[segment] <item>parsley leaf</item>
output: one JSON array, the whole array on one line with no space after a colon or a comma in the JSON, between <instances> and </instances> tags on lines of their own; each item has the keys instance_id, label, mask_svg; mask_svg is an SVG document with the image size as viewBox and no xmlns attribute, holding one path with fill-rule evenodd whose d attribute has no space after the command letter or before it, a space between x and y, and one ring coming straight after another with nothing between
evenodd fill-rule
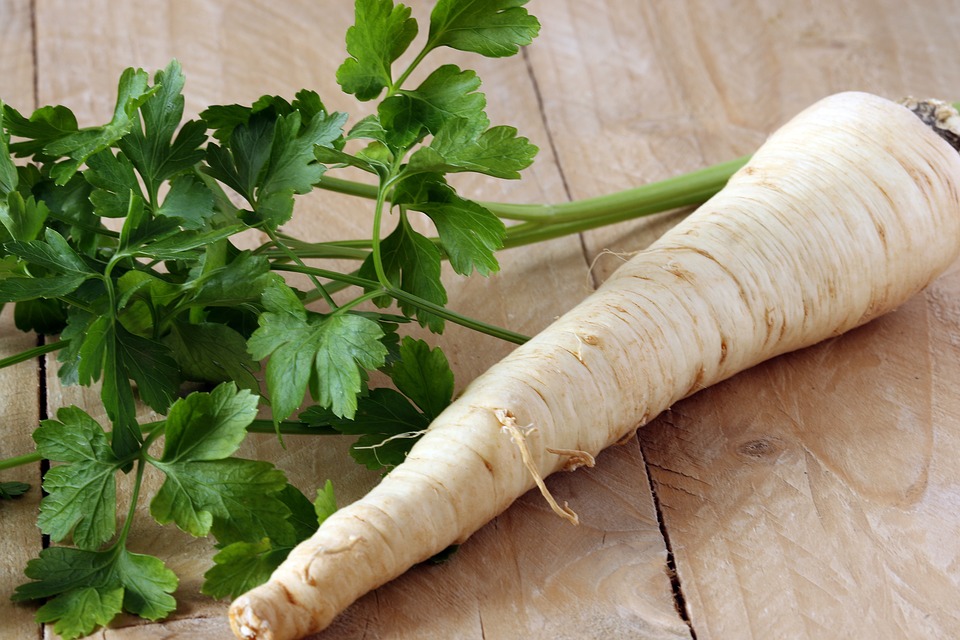
<instances>
[{"instance_id":1,"label":"parsley leaf","mask_svg":"<svg viewBox=\"0 0 960 640\"><path fill-rule=\"evenodd\" d=\"M78 123L71 110L63 106L44 106L34 111L28 119L10 105L3 105L4 125L10 135L24 139L10 143L10 151L19 157L34 156L41 161L50 158L43 150L48 144L78 131Z\"/></svg>"},{"instance_id":2,"label":"parsley leaf","mask_svg":"<svg viewBox=\"0 0 960 640\"><path fill-rule=\"evenodd\" d=\"M470 70L463 71L453 64L440 66L433 72L414 90L402 90L396 95L391 96L382 101L378 108L379 121L389 133L389 141L397 147L405 148L420 140L428 133L437 133L444 123L452 119L462 118L474 123L478 133L490 126L484 111L487 98L479 92L480 80L476 73Z\"/></svg>"},{"instance_id":3,"label":"parsley leaf","mask_svg":"<svg viewBox=\"0 0 960 640\"><path fill-rule=\"evenodd\" d=\"M115 155L109 150L104 150L89 157L86 162L88 167L83 175L89 184L94 187L90 195L90 200L97 215L109 218L122 218L128 215L131 199L135 195L142 200L143 196L133 165L123 153Z\"/></svg>"},{"instance_id":4,"label":"parsley leaf","mask_svg":"<svg viewBox=\"0 0 960 640\"><path fill-rule=\"evenodd\" d=\"M244 337L229 326L214 322L189 323L185 322L174 322L165 341L166 345L171 349L185 379L215 383L233 381L240 387L257 391L259 384L254 374L259 368L259 364L250 357Z\"/></svg>"},{"instance_id":5,"label":"parsley leaf","mask_svg":"<svg viewBox=\"0 0 960 640\"><path fill-rule=\"evenodd\" d=\"M54 466L44 475L43 488L48 494L41 500L38 526L55 541L62 541L72 530L74 543L82 549L95 550L114 535L116 528L116 484L115 475L122 465L111 448L106 434L98 423L78 407L65 407L58 411L57 420L44 420L33 435L39 453L46 459L67 464Z\"/></svg>"},{"instance_id":6,"label":"parsley leaf","mask_svg":"<svg viewBox=\"0 0 960 640\"><path fill-rule=\"evenodd\" d=\"M105 125L78 130L49 142L44 148L44 153L65 159L53 166L50 173L58 185L64 185L86 160L94 154L108 148L131 130L137 116L137 110L156 88L148 88L148 74L141 69L128 68L122 73L119 83L117 100L113 116L110 122Z\"/></svg>"},{"instance_id":7,"label":"parsley leaf","mask_svg":"<svg viewBox=\"0 0 960 640\"><path fill-rule=\"evenodd\" d=\"M286 222L292 214L294 194L308 193L326 169L316 160L315 151L316 147L331 147L342 135L342 126L346 120L346 114L328 114L315 102L305 97L297 105L305 105L303 111L295 110L287 115L278 115L271 109L250 112L249 121L232 126L228 145L222 147L215 144L208 145L206 172L229 186L245 198L254 209L257 218L274 228Z\"/></svg>"},{"instance_id":8,"label":"parsley leaf","mask_svg":"<svg viewBox=\"0 0 960 640\"><path fill-rule=\"evenodd\" d=\"M446 357L440 348L431 349L425 341L405 336L401 344L399 360L391 365L388 372L396 387L418 406L428 420L432 421L451 403L454 391L454 377Z\"/></svg>"},{"instance_id":9,"label":"parsley leaf","mask_svg":"<svg viewBox=\"0 0 960 640\"><path fill-rule=\"evenodd\" d=\"M2 481L0 484L0 499L11 499L16 498L26 493L29 489L31 485L18 481Z\"/></svg>"},{"instance_id":10,"label":"parsley leaf","mask_svg":"<svg viewBox=\"0 0 960 640\"><path fill-rule=\"evenodd\" d=\"M178 584L177 576L156 557L129 552L122 544L104 550L96 551L65 547L51 547L41 550L39 557L28 562L24 574L33 581L18 586L12 597L15 602L51 598L37 612L37 622L55 622L54 631L68 640L89 634L97 626L107 623L124 610L151 620L163 618L174 610L176 603L172 595Z\"/></svg>"},{"instance_id":11,"label":"parsley leaf","mask_svg":"<svg viewBox=\"0 0 960 640\"><path fill-rule=\"evenodd\" d=\"M380 242L380 247L384 270L389 281L404 291L439 305L444 305L447 301L446 291L441 281L441 252L431 240L414 230L407 220L405 215L401 214L401 219L395 230ZM441 317L400 300L399 305L402 312L411 317L415 316L421 325L436 333L442 332L445 322ZM361 277L377 280L372 257L367 257L358 272ZM385 298L379 298L374 301L380 306L387 306L393 301Z\"/></svg>"},{"instance_id":12,"label":"parsley leaf","mask_svg":"<svg viewBox=\"0 0 960 640\"><path fill-rule=\"evenodd\" d=\"M527 168L532 162L538 150L527 138L518 136L515 128L508 126L495 126L477 135L475 121L464 118L446 122L435 135L429 146L417 149L410 157L407 169L407 173L427 172L440 173L475 172L503 179L519 179L521 170Z\"/></svg>"},{"instance_id":13,"label":"parsley leaf","mask_svg":"<svg viewBox=\"0 0 960 640\"><path fill-rule=\"evenodd\" d=\"M294 292L285 285L277 282L264 292L263 303L266 310L259 318L260 327L249 338L248 347L253 357L259 360L270 357L266 369L266 377L274 421L280 421L289 416L302 404L305 393L309 386L312 397L323 406L331 408L336 415L352 417L356 411L357 395L363 389L366 379L366 371L383 365L388 351L382 342L384 331L376 321L358 314L346 313L324 315L308 312Z\"/></svg>"},{"instance_id":14,"label":"parsley leaf","mask_svg":"<svg viewBox=\"0 0 960 640\"><path fill-rule=\"evenodd\" d=\"M160 524L174 522L181 529L195 536L204 536L212 530L221 542L250 541L289 530L289 509L274 495L286 485L285 476L270 463L229 457L239 446L246 433L246 428L256 415L257 397L246 390L238 390L234 384L221 384L209 393L194 393L172 404L167 418L164 449L160 459L147 458L151 464L166 474L166 479L150 504L150 512Z\"/></svg>"},{"instance_id":15,"label":"parsley leaf","mask_svg":"<svg viewBox=\"0 0 960 640\"><path fill-rule=\"evenodd\" d=\"M88 385L103 376L100 398L113 425L112 447L117 456L122 458L138 449L141 441L140 429L136 422L136 410L133 391L129 382L131 378L136 382L142 399L157 412L165 413L178 390L180 379L178 368L167 347L160 343L131 333L108 314L96 314L72 306L62 337L69 341L68 346L57 356L62 364L58 374L64 384L79 384Z\"/></svg>"},{"instance_id":16,"label":"parsley leaf","mask_svg":"<svg viewBox=\"0 0 960 640\"><path fill-rule=\"evenodd\" d=\"M9 144L9 135L6 133L4 125L4 115L5 107L4 103L0 100L0 196L4 196L17 188L18 180L17 169L10 155Z\"/></svg>"},{"instance_id":17,"label":"parsley leaf","mask_svg":"<svg viewBox=\"0 0 960 640\"><path fill-rule=\"evenodd\" d=\"M355 4L355 24L347 29L346 38L347 51L351 57L344 61L335 75L343 91L355 95L359 100L366 101L377 97L384 88L392 87L391 64L404 53L418 33L417 21L411 17L411 9L403 4L394 5L393 0L357 0Z\"/></svg>"},{"instance_id":18,"label":"parsley leaf","mask_svg":"<svg viewBox=\"0 0 960 640\"><path fill-rule=\"evenodd\" d=\"M16 241L7 242L2 247L7 254L15 256L28 265L39 267L40 272L36 277L21 270L0 271L0 302L24 301L40 298L54 298L66 295L74 291L87 280L97 275L69 245L63 237L51 228L46 228L44 240Z\"/></svg>"},{"instance_id":19,"label":"parsley leaf","mask_svg":"<svg viewBox=\"0 0 960 640\"><path fill-rule=\"evenodd\" d=\"M347 115L336 113L329 115L321 111L302 123L301 112L296 111L288 116L278 118L268 165L257 190L255 209L258 216L274 228L289 220L293 211L293 195L308 193L324 172L325 166L317 162L313 150L317 147L332 146L333 142L342 136L342 125L346 122Z\"/></svg>"},{"instance_id":20,"label":"parsley leaf","mask_svg":"<svg viewBox=\"0 0 960 640\"><path fill-rule=\"evenodd\" d=\"M280 497L291 510L291 522L295 523L295 536L287 540L273 540L266 537L254 542L235 542L224 547L213 558L215 565L204 574L205 581L201 589L203 593L216 598L235 597L265 582L298 543L310 537L319 525L337 509L332 483L328 480L323 488L318 489L316 502L312 504L300 491L289 485L280 493Z\"/></svg>"},{"instance_id":21,"label":"parsley leaf","mask_svg":"<svg viewBox=\"0 0 960 640\"><path fill-rule=\"evenodd\" d=\"M522 7L529 0L439 0L431 12L428 48L445 46L464 51L473 52L489 57L506 57L516 54L520 46L528 45L538 33L540 26L539 21Z\"/></svg>"},{"instance_id":22,"label":"parsley leaf","mask_svg":"<svg viewBox=\"0 0 960 640\"><path fill-rule=\"evenodd\" d=\"M183 171L190 169L204 157L204 151L198 147L206 140L206 125L201 121L190 121L184 124L174 140L174 134L180 124L184 108L183 88L185 80L178 62L174 59L166 68L155 75L155 91L141 104L142 126L134 126L119 142L120 148L142 177L148 193L155 194L162 182Z\"/></svg>"},{"instance_id":23,"label":"parsley leaf","mask_svg":"<svg viewBox=\"0 0 960 640\"><path fill-rule=\"evenodd\" d=\"M506 230L502 221L490 211L476 202L462 198L451 188L439 174L415 174L398 185L394 194L394 203L426 214L436 226L442 247L455 271L463 275L469 275L475 270L485 276L500 269L494 253L503 247Z\"/></svg>"},{"instance_id":24,"label":"parsley leaf","mask_svg":"<svg viewBox=\"0 0 960 640\"><path fill-rule=\"evenodd\" d=\"M12 191L4 198L0 195L0 222L3 226L0 231L5 228L10 238L25 241L29 241L38 237L50 212L46 204L42 200L38 201L32 196L25 198L19 191Z\"/></svg>"},{"instance_id":25,"label":"parsley leaf","mask_svg":"<svg viewBox=\"0 0 960 640\"><path fill-rule=\"evenodd\" d=\"M310 407L298 416L302 421L312 425L329 425L344 434L361 436L351 447L350 454L359 463L373 470L392 467L402 463L410 449L440 412L450 404L454 389L453 375L445 356L439 348L431 349L425 342L406 336L400 345L399 359L386 370L401 393L386 387L374 389L360 400L357 412L353 420L343 419L320 407Z\"/></svg>"}]
</instances>

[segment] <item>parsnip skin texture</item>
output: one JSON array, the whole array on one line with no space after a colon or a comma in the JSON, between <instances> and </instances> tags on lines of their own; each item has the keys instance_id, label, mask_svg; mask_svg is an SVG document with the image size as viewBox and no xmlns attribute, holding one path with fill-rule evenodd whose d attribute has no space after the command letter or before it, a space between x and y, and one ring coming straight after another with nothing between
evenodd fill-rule
<instances>
[{"instance_id":1,"label":"parsnip skin texture","mask_svg":"<svg viewBox=\"0 0 960 640\"><path fill-rule=\"evenodd\" d=\"M474 381L436 421L406 459L366 497L336 513L276 571L270 582L237 599L230 608L231 624L240 639L292 640L320 630L357 598L452 544L461 542L535 485L514 443L502 431L495 410L509 410L521 425L535 425L526 442L543 477L563 467L566 458L546 452L547 447L598 453L684 397L769 358L842 333L900 305L949 266L960 250L960 155L904 107L869 94L846 93L829 97L810 107L773 135L719 194L650 247L622 267L589 298Z\"/></svg>"}]
</instances>

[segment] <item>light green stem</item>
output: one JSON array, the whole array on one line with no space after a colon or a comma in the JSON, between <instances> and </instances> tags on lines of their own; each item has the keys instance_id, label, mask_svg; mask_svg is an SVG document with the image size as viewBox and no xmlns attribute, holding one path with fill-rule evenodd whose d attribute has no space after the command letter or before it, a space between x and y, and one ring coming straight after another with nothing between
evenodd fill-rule
<instances>
[{"instance_id":1,"label":"light green stem","mask_svg":"<svg viewBox=\"0 0 960 640\"><path fill-rule=\"evenodd\" d=\"M39 357L45 354L64 348L69 344L69 340L60 340L28 349L8 357L0 359L0 369Z\"/></svg>"}]
</instances>

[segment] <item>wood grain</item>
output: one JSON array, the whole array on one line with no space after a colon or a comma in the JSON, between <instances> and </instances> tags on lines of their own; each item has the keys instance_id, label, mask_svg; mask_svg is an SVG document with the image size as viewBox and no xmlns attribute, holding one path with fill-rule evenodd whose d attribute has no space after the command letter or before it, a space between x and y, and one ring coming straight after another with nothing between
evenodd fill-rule
<instances>
[{"instance_id":1,"label":"wood grain","mask_svg":"<svg viewBox=\"0 0 960 640\"><path fill-rule=\"evenodd\" d=\"M677 405L626 445L601 454L597 468L550 478L551 491L578 511L584 524L575 530L552 514L537 494L527 496L474 536L448 564L422 566L360 600L317 639L420 638L920 638L955 636L960 588L960 466L960 402L953 391L960 374L960 270L954 269L901 310L854 333L758 367ZM960 18L951 2L902 3L891 0L697 1L531 0L529 7L543 22L541 38L520 57L494 62L451 52L445 59L480 71L493 122L514 124L543 150L520 183L469 179L457 182L467 193L490 200L546 202L600 195L750 153L780 123L819 97L844 89L959 98L960 67L944 62L958 58ZM166 3L50 0L0 2L0 96L21 106L32 104L34 76L40 103L67 103L86 125L106 120L113 107L116 79L124 66L160 69L174 56L184 65L188 117L211 103L250 102L265 92L289 96L302 87L315 88L331 108L364 114L337 89L332 75L344 57L343 34L352 17L351 2L174 0ZM446 273L453 309L532 334L572 305L618 266L621 254L639 250L677 219L667 215L502 253L503 275L462 281ZM198 594L212 547L139 514L132 544L165 558L182 579L172 620L153 625L126 617L98 636L117 640L228 638L224 604ZM269 437L255 437L243 453L275 460L305 492L333 477L342 503L359 497L377 478L345 460L345 439L289 439L285 450ZM290 232L311 239L365 235L369 226L369 206L344 196L313 194L301 199ZM17 435L3 441L26 451L39 411L35 395L36 364L0 371L0 389L7 390L0 414ZM4 505L4 591L20 581L10 570L36 551L35 501ZM453 327L431 341L444 347L463 385L510 348ZM75 402L99 412L95 390L62 389L48 365L48 409ZM0 637L32 637L31 608L0 604ZM35 343L10 329L9 310L0 317L4 354ZM427 0L410 3L420 19L429 13ZM36 61L32 58L31 24L36 25Z\"/></svg>"}]
</instances>

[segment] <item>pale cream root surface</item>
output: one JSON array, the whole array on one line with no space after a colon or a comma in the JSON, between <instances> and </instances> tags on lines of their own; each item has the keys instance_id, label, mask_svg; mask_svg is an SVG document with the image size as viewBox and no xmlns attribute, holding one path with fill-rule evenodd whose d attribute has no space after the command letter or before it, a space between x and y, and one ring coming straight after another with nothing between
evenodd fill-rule
<instances>
[{"instance_id":1,"label":"pale cream root surface","mask_svg":"<svg viewBox=\"0 0 960 640\"><path fill-rule=\"evenodd\" d=\"M599 452L680 399L766 359L846 331L898 306L952 263L960 246L960 157L904 107L870 95L847 92L816 103L775 134L713 200L619 270L595 294L473 382L414 448L408 459L366 497L331 516L313 538L296 549L268 583L237 599L230 610L233 629L242 638L294 639L322 629L353 600L455 542L461 542L535 484L494 412L508 409L521 425L535 426L527 440L535 464L543 476L563 467L567 457L547 452L547 448Z\"/></svg>"}]
</instances>

